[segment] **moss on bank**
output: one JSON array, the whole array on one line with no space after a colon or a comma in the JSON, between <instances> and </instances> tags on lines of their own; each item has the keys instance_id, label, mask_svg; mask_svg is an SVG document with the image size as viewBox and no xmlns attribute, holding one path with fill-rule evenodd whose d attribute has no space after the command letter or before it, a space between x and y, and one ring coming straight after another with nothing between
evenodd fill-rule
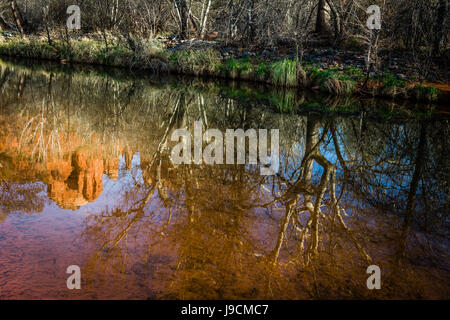
<instances>
[{"instance_id":1,"label":"moss on bank","mask_svg":"<svg viewBox=\"0 0 450 320\"><path fill-rule=\"evenodd\" d=\"M209 76L262 82L281 87L289 87L318 88L325 93L338 96L342 96L362 93L359 87L364 78L359 69L349 66L342 70L332 68L325 70L312 65L302 65L295 60L287 59L271 62L256 58L248 58L238 59L232 58L222 59L218 51L210 48L202 49L167 50L156 40L139 41L133 50L124 45L118 44L106 46L103 42L91 40L85 41L72 41L68 42L54 41L51 45L43 38L15 38L0 42L0 55L69 62L150 70L156 73L175 73L199 76ZM439 100L439 89L421 84L412 86L390 74L386 74L382 77L370 79L380 84L371 92L371 96L376 96L434 102Z\"/></svg>"}]
</instances>

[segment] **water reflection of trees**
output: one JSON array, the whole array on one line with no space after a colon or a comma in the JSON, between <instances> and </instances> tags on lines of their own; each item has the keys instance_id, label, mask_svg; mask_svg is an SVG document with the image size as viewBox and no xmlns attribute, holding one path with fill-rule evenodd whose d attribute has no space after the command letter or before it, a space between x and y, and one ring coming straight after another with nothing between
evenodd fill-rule
<instances>
[{"instance_id":1,"label":"water reflection of trees","mask_svg":"<svg viewBox=\"0 0 450 320\"><path fill-rule=\"evenodd\" d=\"M83 144L101 143L103 159L118 158L126 149L127 169L131 167L131 155L139 151L139 169L143 182L136 178L127 184L111 206L87 218L84 237L94 251L87 265L90 276L88 284L93 288L115 278L121 283L132 274L141 282L140 288L150 297L175 298L241 298L364 297L371 294L365 288L365 268L373 262L391 271L390 295L419 294L414 289L428 284L420 282L427 276L407 258L421 256L430 260L429 269L446 262L439 255L438 234L444 234L448 223L449 163L446 157L449 145L447 121L396 120L381 122L362 114L352 117L322 116L298 113L283 116L262 101L233 99L214 86L197 82L147 85L143 80L121 81L107 77L91 77L75 74L33 76L2 70L0 85L6 88L17 87L20 93L4 89L2 96L2 115L27 120L27 125L15 134L21 134L20 147L27 146L29 161L43 162L50 153L54 157L62 156ZM168 160L169 138L174 129L191 126L196 120L202 120L206 128L280 128L282 161L280 174L272 177L260 177L258 168L250 166L172 166ZM412 273L413 284L398 276L398 268ZM45 89L38 89L43 77L47 80ZM20 103L20 112L13 111Z\"/></svg>"}]
</instances>

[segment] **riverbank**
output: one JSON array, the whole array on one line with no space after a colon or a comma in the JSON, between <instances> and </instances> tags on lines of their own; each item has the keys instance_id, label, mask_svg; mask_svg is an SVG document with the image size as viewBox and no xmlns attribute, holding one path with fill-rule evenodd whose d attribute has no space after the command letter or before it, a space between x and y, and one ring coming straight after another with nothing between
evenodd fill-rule
<instances>
[{"instance_id":1,"label":"riverbank","mask_svg":"<svg viewBox=\"0 0 450 320\"><path fill-rule=\"evenodd\" d=\"M432 103L446 103L449 99L449 92L446 85L435 85L415 80L409 80L403 75L398 75L388 72L366 76L361 67L344 62L333 65L312 62L305 59L300 60L297 56L274 56L264 52L260 55L250 52L230 53L219 50L214 42L186 42L181 45L171 47L158 40L141 41L135 42L133 50L129 46L119 43L105 45L102 41L86 37L68 41L52 41L51 45L44 37L31 37L23 38L12 36L10 37L0 37L0 55L16 57L51 60L63 63L78 63L146 70L159 74L165 73L212 77L266 83L276 87L305 88L336 96L349 96L353 95L386 98L398 101L407 101L411 100Z\"/></svg>"}]
</instances>

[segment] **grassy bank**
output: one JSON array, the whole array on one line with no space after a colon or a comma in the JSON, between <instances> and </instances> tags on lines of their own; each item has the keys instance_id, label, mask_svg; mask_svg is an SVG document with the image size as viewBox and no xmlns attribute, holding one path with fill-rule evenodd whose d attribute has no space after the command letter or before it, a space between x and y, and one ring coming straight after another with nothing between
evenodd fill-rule
<instances>
[{"instance_id":1,"label":"grassy bank","mask_svg":"<svg viewBox=\"0 0 450 320\"><path fill-rule=\"evenodd\" d=\"M217 50L209 48L202 49L166 50L157 40L141 41L132 51L128 46L118 44L106 46L103 42L94 40L65 42L59 41L53 41L51 45L43 38L13 38L0 41L0 55L28 58L52 60L56 61L109 66L148 70L155 73L174 73L201 76L208 76L262 82L280 87L303 88L309 88L329 94L338 96L353 95L364 95L402 100L412 99L417 101L438 102L442 100L441 93L438 89L419 83L411 83L401 80L390 74L366 78L359 69L349 66L343 69L336 68L322 69L315 65L307 64L288 59L276 61L268 61L258 57L237 59L232 57L223 59Z\"/></svg>"},{"instance_id":2,"label":"grassy bank","mask_svg":"<svg viewBox=\"0 0 450 320\"><path fill-rule=\"evenodd\" d=\"M7 59L0 57L0 78L9 77L9 85L19 91L21 79L28 79L27 83L32 80L45 85L63 79L70 79L71 85L82 86L84 90L102 87L102 83L114 84L113 87L120 86L120 92L126 92L132 88L145 88L147 97L170 92L169 96L182 93L194 102L198 99L197 94L208 96L218 96L240 101L245 105L258 105L259 110L266 110L275 114L315 114L338 116L359 116L364 112L364 117L381 120L420 119L442 118L441 110L438 105L407 101L393 101L389 99L371 98L362 97L357 95L330 95L311 90L300 90L293 88L269 86L249 81L237 81L217 78L213 79L186 77L164 76L160 77L145 71L137 71L131 72L123 68L117 68L86 66L75 64L62 65L58 63L47 61L38 64L22 59ZM89 94L89 103L104 102L105 94ZM18 91L9 93L13 100L20 94ZM15 74L16 78L10 78ZM141 101L149 100L145 98Z\"/></svg>"}]
</instances>

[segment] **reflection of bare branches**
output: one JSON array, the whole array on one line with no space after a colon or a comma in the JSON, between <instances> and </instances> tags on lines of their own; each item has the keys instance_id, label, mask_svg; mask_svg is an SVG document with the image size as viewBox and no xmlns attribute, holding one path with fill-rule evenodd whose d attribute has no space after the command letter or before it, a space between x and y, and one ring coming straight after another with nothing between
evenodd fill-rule
<instances>
[{"instance_id":1,"label":"reflection of bare branches","mask_svg":"<svg viewBox=\"0 0 450 320\"><path fill-rule=\"evenodd\" d=\"M336 198L336 166L326 159L319 151L319 143L324 139L325 132L319 140L318 133L318 123L313 120L308 126L305 156L300 167L297 171L301 171L301 174L297 181L289 188L287 192L277 199L286 201L284 217L282 221L277 243L273 253L273 264L277 261L286 231L294 213L298 216L293 220L295 230L300 232L298 247L302 253L306 241L309 237L309 245L308 250L304 252L305 264L307 265L319 254L319 231L323 222L329 222L334 226L336 219L340 228L351 240L359 252L365 260L370 262L372 260L356 239L344 221L339 204L343 194L343 189L339 198ZM319 185L315 188L311 184L313 161L319 164L323 169ZM327 189L329 189L331 201L331 207L332 217L325 215L321 209ZM298 218L300 213L306 211L310 214L305 226L297 227L300 223ZM295 208L299 202L302 193L304 197L303 207ZM337 146L337 139L333 136L335 146ZM343 162L342 154L338 157ZM331 130L333 133L333 126Z\"/></svg>"},{"instance_id":2,"label":"reflection of bare branches","mask_svg":"<svg viewBox=\"0 0 450 320\"><path fill-rule=\"evenodd\" d=\"M126 235L133 225L141 219L144 215L144 210L154 193L154 189L152 187L148 192L146 196L141 200L137 208L128 210L125 214L125 212L116 211L114 215L124 215L122 214L130 215L134 214L134 216L129 222L125 228L120 231L114 239L106 241L100 248L100 251L110 251L115 248Z\"/></svg>"},{"instance_id":3,"label":"reflection of bare branches","mask_svg":"<svg viewBox=\"0 0 450 320\"><path fill-rule=\"evenodd\" d=\"M123 211L117 208L113 215L104 217L102 218L113 218L116 216L132 216L126 226L119 231L113 239L106 240L100 247L99 252L110 251L117 247L120 242L125 238L134 225L138 223L145 215L145 209L155 193L155 190L158 190L158 195L164 202L168 200L167 193L164 187L163 179L161 173L164 157L164 153L166 149L169 135L176 125L178 121L184 117L185 110L182 102L183 96L179 99L176 99L176 103L169 120L166 125L164 132L154 153L149 164L143 169L146 171L152 171L154 168L156 175L156 181L153 181L152 184L144 197L137 202L132 204L131 207ZM170 213L167 221L161 229L159 233L163 233L165 228L167 227L171 220L171 213Z\"/></svg>"},{"instance_id":4,"label":"reflection of bare branches","mask_svg":"<svg viewBox=\"0 0 450 320\"><path fill-rule=\"evenodd\" d=\"M405 257L406 253L406 247L409 230L412 222L415 208L416 204L417 191L425 162L425 151L427 143L426 131L427 129L426 124L422 124L420 130L419 144L415 161L414 170L408 194L407 203L405 210L405 219L402 232L398 256L399 261L397 262L402 262Z\"/></svg>"},{"instance_id":5,"label":"reflection of bare branches","mask_svg":"<svg viewBox=\"0 0 450 320\"><path fill-rule=\"evenodd\" d=\"M333 210L335 215L338 219L340 225L350 238L359 252L368 264L372 262L372 258L370 257L352 234L350 229L346 225L342 216L341 211L342 210L339 206L339 199L336 198L335 182L336 170L334 169L331 174L330 190L332 203L333 203Z\"/></svg>"},{"instance_id":6,"label":"reflection of bare branches","mask_svg":"<svg viewBox=\"0 0 450 320\"><path fill-rule=\"evenodd\" d=\"M44 116L45 104L45 99L42 103L41 112L36 116L31 118L24 127L20 136L18 149L19 153L23 147L27 145L32 145L31 155L33 158L37 152L39 160L46 160L48 151L54 152L57 146L58 154L61 154L61 146L56 114L53 114L53 121L51 121L51 128L47 128L50 122L47 116Z\"/></svg>"}]
</instances>

